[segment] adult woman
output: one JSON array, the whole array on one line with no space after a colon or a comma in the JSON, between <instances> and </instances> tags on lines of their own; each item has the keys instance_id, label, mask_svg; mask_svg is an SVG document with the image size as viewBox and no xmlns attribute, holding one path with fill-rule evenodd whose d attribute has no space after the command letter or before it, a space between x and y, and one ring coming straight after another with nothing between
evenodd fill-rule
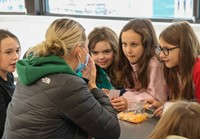
<instances>
[{"instance_id":1,"label":"adult woman","mask_svg":"<svg viewBox=\"0 0 200 139\"><path fill-rule=\"evenodd\" d=\"M163 73L163 67L162 63L158 61L155 55L154 48L158 44L154 28L150 20L146 19L133 19L126 24L121 31L119 39L119 51L118 68L116 84L120 86L124 86L126 88L127 92L123 94L123 96L112 100L112 104L116 110L121 111L127 109L128 105L129 105L133 102L139 102L147 99L151 99L158 100L163 103L167 100L167 85Z\"/></svg>"},{"instance_id":2,"label":"adult woman","mask_svg":"<svg viewBox=\"0 0 200 139\"><path fill-rule=\"evenodd\" d=\"M21 60L17 63L17 68L19 80L16 86L16 90L8 109L8 115L5 126L4 138L15 139L40 138L44 139L55 138L80 138L84 139L88 138L88 135L98 139L103 138L116 139L119 137L120 131L119 125L116 114L110 103L108 98L102 90L97 89L95 81L96 77L96 71L94 63L87 52L85 29L77 22L73 20L63 18L55 20L47 29L45 41L37 45L29 50L25 59ZM84 69L88 76L88 84L74 72L80 72Z\"/></svg>"},{"instance_id":3,"label":"adult woman","mask_svg":"<svg viewBox=\"0 0 200 139\"><path fill-rule=\"evenodd\" d=\"M1 29L0 32L0 138L1 138L3 134L5 121L6 117L6 113L7 107L10 101L13 94L15 88L14 81L14 77L12 73L13 72L15 71L16 66L16 62L18 61L20 53L20 43L17 37L12 33L10 31Z\"/></svg>"}]
</instances>

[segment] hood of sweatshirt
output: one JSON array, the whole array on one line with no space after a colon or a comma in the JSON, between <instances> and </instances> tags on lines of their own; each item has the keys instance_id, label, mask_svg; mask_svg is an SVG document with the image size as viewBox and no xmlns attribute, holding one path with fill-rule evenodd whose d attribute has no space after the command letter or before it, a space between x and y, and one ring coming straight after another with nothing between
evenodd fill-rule
<instances>
[{"instance_id":1,"label":"hood of sweatshirt","mask_svg":"<svg viewBox=\"0 0 200 139\"><path fill-rule=\"evenodd\" d=\"M63 58L56 56L52 55L45 57L37 57L30 55L26 58L18 61L16 65L18 75L18 79L24 84L26 85L30 85L41 78L51 74L61 73L65 73L77 76L77 75L65 61Z\"/></svg>"}]
</instances>

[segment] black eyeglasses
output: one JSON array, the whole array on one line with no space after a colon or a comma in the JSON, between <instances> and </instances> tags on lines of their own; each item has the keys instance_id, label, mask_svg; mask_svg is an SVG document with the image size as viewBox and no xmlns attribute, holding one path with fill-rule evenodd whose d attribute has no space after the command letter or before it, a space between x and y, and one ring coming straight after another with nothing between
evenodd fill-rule
<instances>
[{"instance_id":1,"label":"black eyeglasses","mask_svg":"<svg viewBox=\"0 0 200 139\"><path fill-rule=\"evenodd\" d=\"M163 48L158 45L155 47L155 51L157 55L160 55L161 51L163 51L163 53L166 57L167 56L169 55L169 51L173 50L174 49L179 48L179 46L171 48Z\"/></svg>"}]
</instances>

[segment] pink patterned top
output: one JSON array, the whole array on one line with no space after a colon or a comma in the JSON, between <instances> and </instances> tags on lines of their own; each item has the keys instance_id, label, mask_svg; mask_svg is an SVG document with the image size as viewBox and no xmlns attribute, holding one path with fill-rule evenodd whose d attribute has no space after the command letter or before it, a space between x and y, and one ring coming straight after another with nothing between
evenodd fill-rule
<instances>
[{"instance_id":1,"label":"pink patterned top","mask_svg":"<svg viewBox=\"0 0 200 139\"><path fill-rule=\"evenodd\" d=\"M133 102L138 102L147 99L155 99L161 102L163 102L167 101L168 95L168 89L166 81L164 77L163 69L164 65L155 57L152 57L152 58L149 63L149 75L150 81L148 86L147 89L141 89L138 91L137 92L135 88L131 89L125 89L128 91L122 95L124 96L122 97L126 98L129 104ZM133 64L135 65L132 65L133 69L133 75L134 81L137 88L137 85L140 85L137 78L137 64Z\"/></svg>"}]
</instances>

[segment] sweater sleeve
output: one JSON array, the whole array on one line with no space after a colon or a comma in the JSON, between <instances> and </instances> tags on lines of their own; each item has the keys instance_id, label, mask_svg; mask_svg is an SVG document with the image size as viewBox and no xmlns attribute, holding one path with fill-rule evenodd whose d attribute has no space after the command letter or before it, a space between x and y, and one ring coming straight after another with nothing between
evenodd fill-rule
<instances>
[{"instance_id":1,"label":"sweater sleeve","mask_svg":"<svg viewBox=\"0 0 200 139\"><path fill-rule=\"evenodd\" d=\"M196 99L200 102L200 59L198 59L195 65L193 72L193 78L195 89L195 95Z\"/></svg>"},{"instance_id":2,"label":"sweater sleeve","mask_svg":"<svg viewBox=\"0 0 200 139\"><path fill-rule=\"evenodd\" d=\"M68 90L67 95L69 96L62 98L67 98L60 102L59 107L62 111L68 118L69 119L80 128L96 139L118 139L120 135L120 128L118 120L116 111L114 110L106 94L101 90L96 88L91 90L91 91L88 89L86 84L77 80L74 79L69 82L74 85L71 87L68 86ZM68 84L70 83L66 83L64 84Z\"/></svg>"},{"instance_id":3,"label":"sweater sleeve","mask_svg":"<svg viewBox=\"0 0 200 139\"><path fill-rule=\"evenodd\" d=\"M163 71L163 67L162 65L157 59L153 58L152 58L149 65L149 83L147 89L144 89L144 88L137 91L137 90L133 88L134 89L127 89L127 92L123 94L123 98L124 97L127 99L128 103L141 101L142 100L149 99L153 99L157 100L161 102L163 102L167 101L167 95L168 97L167 90L167 85L166 81L164 77Z\"/></svg>"}]
</instances>

